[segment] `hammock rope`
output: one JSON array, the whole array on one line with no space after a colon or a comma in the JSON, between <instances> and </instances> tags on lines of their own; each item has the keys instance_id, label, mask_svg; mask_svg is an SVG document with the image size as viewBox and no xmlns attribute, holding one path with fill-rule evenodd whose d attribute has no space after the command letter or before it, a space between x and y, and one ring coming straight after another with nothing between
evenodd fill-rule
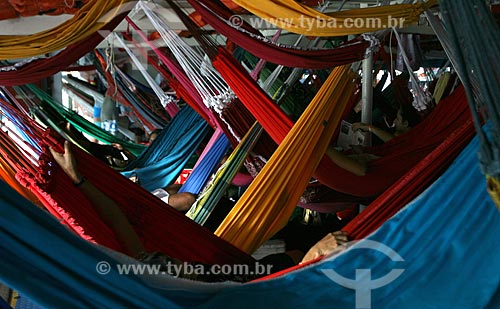
<instances>
[{"instance_id":1,"label":"hammock rope","mask_svg":"<svg viewBox=\"0 0 500 309\"><path fill-rule=\"evenodd\" d=\"M102 55L97 50L95 54L99 62L95 64L96 71L100 73L98 77L105 76L105 80L109 83L113 83L112 87L118 90L114 97L114 98L122 104L129 107L135 112L133 115L141 124L151 132L155 129L159 128L160 129L167 125L169 118L164 114L159 112L158 108L149 102L147 100L141 91L137 89L133 81L120 68L116 67L114 69L116 74L113 78L109 72L105 72L103 68L107 66L107 64Z\"/></svg>"},{"instance_id":2,"label":"hammock rope","mask_svg":"<svg viewBox=\"0 0 500 309\"><path fill-rule=\"evenodd\" d=\"M138 4L148 17L174 55L177 60L188 76L192 81L197 90L200 94L206 106L213 109L220 114L227 104L234 100L234 94L225 82L215 70L207 59L198 53L190 46L181 39L177 33L173 30L157 15L153 11L143 0Z\"/></svg>"},{"instance_id":3,"label":"hammock rope","mask_svg":"<svg viewBox=\"0 0 500 309\"><path fill-rule=\"evenodd\" d=\"M414 99L413 106L417 111L421 111L426 110L431 102L432 98L428 92L423 90L419 85L419 83L414 73L402 42L398 32L395 28L391 28L395 36L403 58L404 63L408 72L409 72Z\"/></svg>"},{"instance_id":4,"label":"hammock rope","mask_svg":"<svg viewBox=\"0 0 500 309\"><path fill-rule=\"evenodd\" d=\"M186 88L192 89L200 95L200 99L205 107L208 107L211 112L216 114L215 119L216 123L222 128L234 148L237 145L255 121L255 119L234 95L226 83L220 76L218 72L208 63L208 59L202 56L196 52L182 40L179 41L178 35L174 31L170 31L170 35L175 36L182 49L188 49L187 55L176 54L176 56L189 58L185 60L178 60L178 62L187 63L191 61L190 57L195 57L198 63L206 63L206 69L201 70L204 75L210 74L216 80L224 85L222 89L215 89L209 84L202 87L215 90L220 94L216 96L203 97L203 92L199 92L197 87L193 85L192 79L187 76L188 72L180 72L178 67L166 58L167 65L172 72ZM264 134L261 138L264 142L257 144L256 153L264 157L269 157L274 150L275 146L268 136ZM160 25L166 29L157 29L160 34L168 29L164 21L153 12L144 4L140 5L149 12L148 16L156 20L153 24ZM197 75L201 75L199 68L195 68L190 74ZM164 39L165 44L175 45ZM175 50L180 48L175 46L169 47ZM208 101L211 105L205 105ZM202 75L201 79L206 79ZM176 7L174 3L172 7Z\"/></svg>"},{"instance_id":5,"label":"hammock rope","mask_svg":"<svg viewBox=\"0 0 500 309\"><path fill-rule=\"evenodd\" d=\"M163 65L161 66L149 56L145 48L139 45L128 32L123 35L134 44L136 50L140 52L143 56L147 58L149 63L156 68L168 82L171 88L176 91L176 94L189 104L194 109L215 129L217 122L209 109L204 105L200 96L187 76L183 73L181 68L168 57L161 53L158 47L148 39L144 32L140 30L138 26L128 17L124 18L130 26L137 32L141 38L154 52ZM170 72L167 71L164 66L167 66Z\"/></svg>"},{"instance_id":6,"label":"hammock rope","mask_svg":"<svg viewBox=\"0 0 500 309\"><path fill-rule=\"evenodd\" d=\"M175 105L175 101L173 97L165 93L146 70L141 62L117 33L114 31L114 37L126 51L130 58L138 69L151 88L158 97L163 107L168 111L173 110L169 116L174 117L176 112L178 112L178 108L172 110L172 108L171 104Z\"/></svg>"}]
</instances>

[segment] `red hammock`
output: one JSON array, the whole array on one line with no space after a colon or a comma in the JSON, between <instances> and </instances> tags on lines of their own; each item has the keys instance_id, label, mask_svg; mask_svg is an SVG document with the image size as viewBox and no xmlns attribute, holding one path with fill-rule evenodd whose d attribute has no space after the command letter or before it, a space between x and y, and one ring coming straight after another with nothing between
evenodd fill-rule
<instances>
[{"instance_id":1,"label":"red hammock","mask_svg":"<svg viewBox=\"0 0 500 309\"><path fill-rule=\"evenodd\" d=\"M100 33L113 30L123 19L128 13L127 11L115 17L98 32L91 35L79 42L71 45L61 51L56 55L49 58L44 58L32 61L14 70L6 71L0 70L0 85L9 86L23 85L37 82L42 79L53 75L67 68L75 63L79 59L95 48L103 39L103 37Z\"/></svg>"},{"instance_id":2,"label":"red hammock","mask_svg":"<svg viewBox=\"0 0 500 309\"><path fill-rule=\"evenodd\" d=\"M373 232L388 219L422 192L442 173L470 141L474 135L474 130L472 118L470 117L465 122L456 127L454 131L438 146L402 177L397 180L394 184L375 200L362 212L342 229L353 239L361 239Z\"/></svg>"},{"instance_id":3,"label":"red hammock","mask_svg":"<svg viewBox=\"0 0 500 309\"><path fill-rule=\"evenodd\" d=\"M0 130L0 179L6 183L20 194L38 206L42 206L36 196L18 182L15 177L16 172L20 169L20 163L17 159L21 154L17 147L12 147L14 142L10 137L6 131Z\"/></svg>"},{"instance_id":4,"label":"red hammock","mask_svg":"<svg viewBox=\"0 0 500 309\"><path fill-rule=\"evenodd\" d=\"M186 261L197 261L207 263L242 263L254 261L253 259L230 244L215 236L208 230L195 223L142 188L90 155L77 148L73 147L81 171L95 186L115 201L124 212L141 239L148 251L160 251L173 257ZM38 141L43 144L44 152L40 157L38 169L23 169L17 173L16 178L36 195L48 210L81 236L115 250L123 252L123 249L117 241L111 229L103 223L85 196L71 182L69 178L50 157L47 146L53 145L62 151L62 147L60 141L53 137L51 131L44 132L38 127L36 135Z\"/></svg>"},{"instance_id":5,"label":"red hammock","mask_svg":"<svg viewBox=\"0 0 500 309\"><path fill-rule=\"evenodd\" d=\"M363 176L357 176L337 166L328 157L324 157L314 175L321 182L331 188L340 192L360 197L369 198L375 197L380 194L436 147L460 125L470 119L470 115L464 93L463 88L459 88L451 95L441 102L429 116L412 130L380 146L366 149L365 152L383 157L369 163L367 175ZM274 140L278 143L282 141L293 125L292 121L276 106L265 92L251 78L241 67L237 61L222 48L219 48L219 52L213 62L214 67L218 70L236 94Z\"/></svg>"},{"instance_id":6,"label":"red hammock","mask_svg":"<svg viewBox=\"0 0 500 309\"><path fill-rule=\"evenodd\" d=\"M239 263L252 261L251 257L240 251L228 243L215 236L208 230L195 223L148 192L86 153L75 148L75 153L78 159L79 168L86 177L98 188L114 200L124 212L141 239L148 251L159 251L176 258L186 261L198 261L206 263ZM26 185L35 192L45 197L44 206L58 213L61 218L84 238L92 240L107 247L123 252L111 229L102 222L87 199L77 188L73 186L70 180L58 167L56 163L52 162L53 168L46 168L50 160L47 155L41 166L47 170L41 171L50 181L43 183L38 183L27 174L19 173L19 180L25 180Z\"/></svg>"},{"instance_id":7,"label":"red hammock","mask_svg":"<svg viewBox=\"0 0 500 309\"><path fill-rule=\"evenodd\" d=\"M357 176L335 165L332 161L323 159L323 169L318 169L315 175L317 179L334 189L341 192L362 197L376 197L387 189L397 180L459 128L462 124L470 121L471 117L463 87L459 87L444 100L420 123L407 133L396 137L388 142L376 147L366 148L365 152L380 156L382 158L369 162L366 176ZM333 176L337 177L337 181L331 181Z\"/></svg>"},{"instance_id":8,"label":"red hammock","mask_svg":"<svg viewBox=\"0 0 500 309\"><path fill-rule=\"evenodd\" d=\"M350 239L361 239L376 231L379 227L420 194L439 177L442 173L470 141L474 135L474 125L471 117L460 125L438 146L419 162L351 221L341 230L346 231ZM322 259L322 257L304 264L301 264L277 273L258 279L257 281L275 278L314 263ZM463 88L459 91L463 94Z\"/></svg>"},{"instance_id":9,"label":"red hammock","mask_svg":"<svg viewBox=\"0 0 500 309\"><path fill-rule=\"evenodd\" d=\"M327 68L355 62L363 59L365 55L366 50L370 45L370 43L359 38L350 41L338 47L330 49L314 49L308 50L297 48L284 47L278 44L273 43L269 40L263 39L259 32L246 23L242 24L239 29L231 26L229 24L234 13L218 1L208 0L188 0L194 9L218 32L224 35L230 40L259 58L264 59L273 63L293 67L311 68L314 69Z\"/></svg>"}]
</instances>

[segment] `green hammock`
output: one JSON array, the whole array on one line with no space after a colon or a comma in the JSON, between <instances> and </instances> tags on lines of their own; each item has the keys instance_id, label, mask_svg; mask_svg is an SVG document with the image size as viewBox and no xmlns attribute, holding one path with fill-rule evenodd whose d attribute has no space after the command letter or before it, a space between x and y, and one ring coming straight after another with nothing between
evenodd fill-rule
<instances>
[{"instance_id":1,"label":"green hammock","mask_svg":"<svg viewBox=\"0 0 500 309\"><path fill-rule=\"evenodd\" d=\"M53 108L77 129L92 136L103 143L109 144L118 143L137 156L146 148L146 146L119 139L115 136L92 123L76 113L76 112L65 107L60 103L56 101L48 94L33 84L29 84L25 86L17 86L13 88L20 94L27 92L23 89L27 89L32 92L42 101L46 102Z\"/></svg>"}]
</instances>

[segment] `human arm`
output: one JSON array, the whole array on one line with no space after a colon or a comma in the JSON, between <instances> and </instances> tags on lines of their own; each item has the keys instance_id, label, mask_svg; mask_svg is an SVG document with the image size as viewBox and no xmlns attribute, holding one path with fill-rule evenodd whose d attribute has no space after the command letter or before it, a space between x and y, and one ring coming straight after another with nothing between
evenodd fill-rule
<instances>
[{"instance_id":1,"label":"human arm","mask_svg":"<svg viewBox=\"0 0 500 309\"><path fill-rule=\"evenodd\" d=\"M92 204L99 216L113 231L117 238L129 255L136 257L140 254L145 251L143 246L138 236L132 227L125 215L114 201L96 187L89 181L84 178L78 170L75 156L74 158L69 141L65 141L64 148L64 154L56 152L52 147L50 150L55 160L60 166L63 171L68 175L73 183L82 191Z\"/></svg>"},{"instance_id":2,"label":"human arm","mask_svg":"<svg viewBox=\"0 0 500 309\"><path fill-rule=\"evenodd\" d=\"M315 259L321 256L327 255L331 253L340 246L348 242L348 238L346 233L342 231L337 231L328 234L314 245L309 250L302 259L301 264Z\"/></svg>"},{"instance_id":3,"label":"human arm","mask_svg":"<svg viewBox=\"0 0 500 309\"><path fill-rule=\"evenodd\" d=\"M353 158L346 155L336 150L332 147L328 147L326 151L326 155L336 164L340 167L358 176L364 176L366 173L366 166L362 164L358 161Z\"/></svg>"},{"instance_id":4,"label":"human arm","mask_svg":"<svg viewBox=\"0 0 500 309\"><path fill-rule=\"evenodd\" d=\"M394 134L391 133L372 125L364 123L353 123L352 126L352 130L355 131L360 130L366 132L368 132L367 131L372 133L381 139L384 143L394 138Z\"/></svg>"}]
</instances>

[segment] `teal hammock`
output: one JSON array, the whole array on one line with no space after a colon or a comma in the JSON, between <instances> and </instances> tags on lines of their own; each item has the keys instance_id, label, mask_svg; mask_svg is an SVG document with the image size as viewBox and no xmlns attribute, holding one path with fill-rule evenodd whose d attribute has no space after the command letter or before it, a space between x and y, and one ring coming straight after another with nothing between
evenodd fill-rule
<instances>
[{"instance_id":1,"label":"teal hammock","mask_svg":"<svg viewBox=\"0 0 500 309\"><path fill-rule=\"evenodd\" d=\"M150 146L126 167L121 173L127 177L137 176L142 187L149 191L165 187L173 183L181 173L184 167L203 141L210 128L207 123L197 112L186 104L178 113L168 125L150 145Z\"/></svg>"}]
</instances>

